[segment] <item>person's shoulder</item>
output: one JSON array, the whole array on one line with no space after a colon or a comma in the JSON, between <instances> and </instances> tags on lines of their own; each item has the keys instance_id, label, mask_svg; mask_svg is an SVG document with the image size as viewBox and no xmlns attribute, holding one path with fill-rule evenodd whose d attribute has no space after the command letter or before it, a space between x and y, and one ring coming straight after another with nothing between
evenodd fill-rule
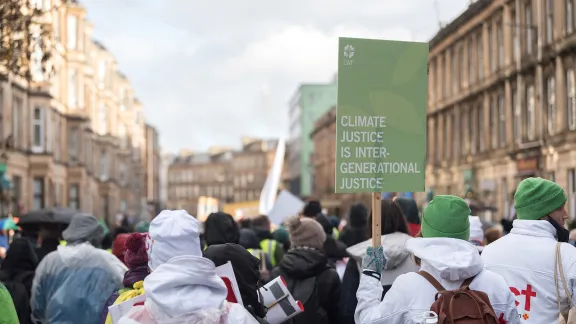
<instances>
[{"instance_id":1,"label":"person's shoulder","mask_svg":"<svg viewBox=\"0 0 576 324\"><path fill-rule=\"evenodd\" d=\"M408 288L409 289L415 285L420 284L427 282L427 280L421 275L417 272L409 272L404 274L400 275L394 280L393 285L400 289Z\"/></svg>"},{"instance_id":2,"label":"person's shoulder","mask_svg":"<svg viewBox=\"0 0 576 324\"><path fill-rule=\"evenodd\" d=\"M492 271L486 269L482 269L481 272L476 275L470 286L471 289L479 290L483 291L489 295L496 294L507 298L509 292L509 286L506 282L502 276Z\"/></svg>"},{"instance_id":3,"label":"person's shoulder","mask_svg":"<svg viewBox=\"0 0 576 324\"><path fill-rule=\"evenodd\" d=\"M322 271L318 277L324 278L328 280L334 281L336 280L340 281L340 278L337 271L336 272L335 268L328 265L327 265L323 271Z\"/></svg>"},{"instance_id":4,"label":"person's shoulder","mask_svg":"<svg viewBox=\"0 0 576 324\"><path fill-rule=\"evenodd\" d=\"M484 281L493 283L496 285L501 285L507 287L507 285L503 277L495 272L492 271L487 269L483 269L475 276L475 280L478 280L484 282Z\"/></svg>"}]
</instances>

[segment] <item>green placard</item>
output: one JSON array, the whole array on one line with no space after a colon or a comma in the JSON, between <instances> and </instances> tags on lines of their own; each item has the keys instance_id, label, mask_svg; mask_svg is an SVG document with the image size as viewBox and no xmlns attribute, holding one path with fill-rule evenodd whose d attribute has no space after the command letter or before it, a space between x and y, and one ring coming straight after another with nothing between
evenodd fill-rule
<instances>
[{"instance_id":1,"label":"green placard","mask_svg":"<svg viewBox=\"0 0 576 324\"><path fill-rule=\"evenodd\" d=\"M427 66L428 62L428 43L346 38L340 38L339 44L336 172L335 193L378 192L425 192L426 132L426 113L428 78Z\"/></svg>"}]
</instances>

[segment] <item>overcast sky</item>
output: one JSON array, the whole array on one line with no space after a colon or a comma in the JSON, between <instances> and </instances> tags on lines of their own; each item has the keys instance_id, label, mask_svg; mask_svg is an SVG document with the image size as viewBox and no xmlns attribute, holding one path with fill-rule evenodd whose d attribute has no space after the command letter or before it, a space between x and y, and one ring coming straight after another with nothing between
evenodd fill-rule
<instances>
[{"instance_id":1,"label":"overcast sky","mask_svg":"<svg viewBox=\"0 0 576 324\"><path fill-rule=\"evenodd\" d=\"M181 148L202 150L214 145L240 146L240 136L276 137L288 134L287 102L300 83L325 82L330 81L337 69L337 42L339 36L422 41L428 41L438 29L438 19L448 23L468 6L468 0L369 0L353 1L331 0L293 0L289 1L251 0L80 0L87 7L89 19L95 24L95 38L104 44L117 59L121 70L127 75L135 89L137 96L143 103L147 121L159 130L163 151L177 152Z\"/></svg>"}]
</instances>

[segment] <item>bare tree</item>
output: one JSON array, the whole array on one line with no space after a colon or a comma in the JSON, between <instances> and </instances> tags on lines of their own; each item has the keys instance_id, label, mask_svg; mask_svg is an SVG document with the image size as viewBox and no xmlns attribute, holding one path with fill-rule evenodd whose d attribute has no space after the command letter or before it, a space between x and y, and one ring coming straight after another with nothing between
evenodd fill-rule
<instances>
[{"instance_id":1,"label":"bare tree","mask_svg":"<svg viewBox=\"0 0 576 324\"><path fill-rule=\"evenodd\" d=\"M42 10L35 5L31 0L0 0L0 68L4 69L3 73L12 73L28 80L32 79L32 71L42 69L41 74L45 73L45 63L49 58L50 52L48 49L49 42L45 36L50 29L47 25L42 22Z\"/></svg>"}]
</instances>

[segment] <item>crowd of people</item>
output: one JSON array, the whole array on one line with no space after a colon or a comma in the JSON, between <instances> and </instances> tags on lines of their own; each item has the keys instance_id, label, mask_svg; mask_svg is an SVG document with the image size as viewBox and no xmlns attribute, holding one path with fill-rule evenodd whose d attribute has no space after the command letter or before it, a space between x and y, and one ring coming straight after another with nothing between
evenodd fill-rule
<instances>
[{"instance_id":1,"label":"crowd of people","mask_svg":"<svg viewBox=\"0 0 576 324\"><path fill-rule=\"evenodd\" d=\"M12 240L0 269L0 323L62 323L113 324L109 308L139 296L145 296L145 301L136 304L118 320L120 324L194 323L235 324L269 323L259 288L280 276L294 298L303 304L304 312L289 320L289 324L468 323L500 324L507 323L531 323L546 324L574 320L566 314L574 305L576 286L576 249L570 243L570 232L565 228L567 196L562 188L553 182L539 178L528 178L520 183L514 196L515 218L508 233L486 223L471 210L469 204L458 196L436 195L421 212L413 198L381 199L381 215L373 215L363 204L353 204L345 220L325 215L318 200L308 202L301 214L287 219L277 228L265 215L237 222L231 215L221 212L212 213L203 224L183 210L164 210L137 232L111 234L108 251L103 245L107 232L93 215L76 214L60 237L66 242L42 249L42 240L23 237ZM232 265L243 305L231 302L228 288L215 269L229 261ZM380 217L381 245L374 246L372 236L372 217Z\"/></svg>"}]
</instances>

